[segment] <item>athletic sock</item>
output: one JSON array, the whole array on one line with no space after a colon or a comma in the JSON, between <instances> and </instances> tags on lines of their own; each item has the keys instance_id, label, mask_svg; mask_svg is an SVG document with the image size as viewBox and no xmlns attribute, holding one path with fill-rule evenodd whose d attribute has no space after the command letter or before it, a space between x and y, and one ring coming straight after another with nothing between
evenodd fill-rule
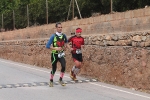
<instances>
[{"instance_id":1,"label":"athletic sock","mask_svg":"<svg viewBox=\"0 0 150 100\"><path fill-rule=\"evenodd\" d=\"M59 80L62 81L62 80L61 76Z\"/></svg>"},{"instance_id":2,"label":"athletic sock","mask_svg":"<svg viewBox=\"0 0 150 100\"><path fill-rule=\"evenodd\" d=\"M54 75L52 74L50 74L50 80L53 80Z\"/></svg>"},{"instance_id":3,"label":"athletic sock","mask_svg":"<svg viewBox=\"0 0 150 100\"><path fill-rule=\"evenodd\" d=\"M73 66L71 72L72 70L73 75L74 73L74 69L75 71L76 66Z\"/></svg>"},{"instance_id":4,"label":"athletic sock","mask_svg":"<svg viewBox=\"0 0 150 100\"><path fill-rule=\"evenodd\" d=\"M63 78L64 74L64 72L61 72L60 75L61 78Z\"/></svg>"},{"instance_id":5,"label":"athletic sock","mask_svg":"<svg viewBox=\"0 0 150 100\"><path fill-rule=\"evenodd\" d=\"M72 68L72 72L74 72L74 71L76 67L77 66L73 66Z\"/></svg>"},{"instance_id":6,"label":"athletic sock","mask_svg":"<svg viewBox=\"0 0 150 100\"><path fill-rule=\"evenodd\" d=\"M77 75L80 71L80 69L76 67L74 71L74 74Z\"/></svg>"}]
</instances>

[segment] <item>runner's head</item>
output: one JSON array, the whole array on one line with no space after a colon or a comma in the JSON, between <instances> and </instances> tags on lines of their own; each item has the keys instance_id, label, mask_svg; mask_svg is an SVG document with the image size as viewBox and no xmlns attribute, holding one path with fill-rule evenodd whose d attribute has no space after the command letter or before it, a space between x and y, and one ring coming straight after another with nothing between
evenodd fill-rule
<instances>
[{"instance_id":1,"label":"runner's head","mask_svg":"<svg viewBox=\"0 0 150 100\"><path fill-rule=\"evenodd\" d=\"M77 28L76 31L76 35L77 37L81 36L82 30L81 28Z\"/></svg>"},{"instance_id":2,"label":"runner's head","mask_svg":"<svg viewBox=\"0 0 150 100\"><path fill-rule=\"evenodd\" d=\"M61 33L62 31L62 26L60 22L57 22L55 26L58 33Z\"/></svg>"}]
</instances>

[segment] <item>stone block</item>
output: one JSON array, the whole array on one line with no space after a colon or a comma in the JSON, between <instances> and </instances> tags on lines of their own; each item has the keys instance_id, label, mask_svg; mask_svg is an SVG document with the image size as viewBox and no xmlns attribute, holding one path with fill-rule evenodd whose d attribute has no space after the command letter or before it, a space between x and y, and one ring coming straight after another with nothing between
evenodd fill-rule
<instances>
[{"instance_id":1,"label":"stone block","mask_svg":"<svg viewBox=\"0 0 150 100\"><path fill-rule=\"evenodd\" d=\"M121 31L122 32L128 32L126 30L126 26L122 26L120 27Z\"/></svg>"},{"instance_id":2,"label":"stone block","mask_svg":"<svg viewBox=\"0 0 150 100\"><path fill-rule=\"evenodd\" d=\"M141 19L142 24L150 23L150 16L147 16L139 18Z\"/></svg>"},{"instance_id":3,"label":"stone block","mask_svg":"<svg viewBox=\"0 0 150 100\"><path fill-rule=\"evenodd\" d=\"M65 21L67 22L61 24L65 27L66 27L70 26L70 22L72 21Z\"/></svg>"},{"instance_id":4,"label":"stone block","mask_svg":"<svg viewBox=\"0 0 150 100\"><path fill-rule=\"evenodd\" d=\"M137 42L142 41L142 36L136 35L137 36L133 36L132 40Z\"/></svg>"},{"instance_id":5,"label":"stone block","mask_svg":"<svg viewBox=\"0 0 150 100\"><path fill-rule=\"evenodd\" d=\"M107 41L107 46L115 46L115 41Z\"/></svg>"},{"instance_id":6,"label":"stone block","mask_svg":"<svg viewBox=\"0 0 150 100\"><path fill-rule=\"evenodd\" d=\"M133 18L132 22L133 20L133 24L131 25L135 25L142 24L143 23L141 19L139 18Z\"/></svg>"},{"instance_id":7,"label":"stone block","mask_svg":"<svg viewBox=\"0 0 150 100\"><path fill-rule=\"evenodd\" d=\"M91 18L87 18L87 24L93 24L94 23L93 18L94 17L89 17Z\"/></svg>"},{"instance_id":8,"label":"stone block","mask_svg":"<svg viewBox=\"0 0 150 100\"><path fill-rule=\"evenodd\" d=\"M108 42L109 41L113 38L109 35L106 35L105 38Z\"/></svg>"},{"instance_id":9,"label":"stone block","mask_svg":"<svg viewBox=\"0 0 150 100\"><path fill-rule=\"evenodd\" d=\"M133 30L134 31L138 31L143 30L143 25L142 24L140 25L141 24L132 26Z\"/></svg>"},{"instance_id":10,"label":"stone block","mask_svg":"<svg viewBox=\"0 0 150 100\"><path fill-rule=\"evenodd\" d=\"M105 22L106 20L106 15L101 15L100 18L100 22Z\"/></svg>"},{"instance_id":11,"label":"stone block","mask_svg":"<svg viewBox=\"0 0 150 100\"><path fill-rule=\"evenodd\" d=\"M142 41L146 41L147 40L147 36L142 36Z\"/></svg>"},{"instance_id":12,"label":"stone block","mask_svg":"<svg viewBox=\"0 0 150 100\"><path fill-rule=\"evenodd\" d=\"M124 22L125 24L124 20L118 20L118 26L125 26L125 25Z\"/></svg>"},{"instance_id":13,"label":"stone block","mask_svg":"<svg viewBox=\"0 0 150 100\"><path fill-rule=\"evenodd\" d=\"M149 41L150 39L150 35L147 35L146 37L146 41Z\"/></svg>"},{"instance_id":14,"label":"stone block","mask_svg":"<svg viewBox=\"0 0 150 100\"><path fill-rule=\"evenodd\" d=\"M131 43L133 43L129 40L119 40L115 42L115 45L118 46L131 46Z\"/></svg>"},{"instance_id":15,"label":"stone block","mask_svg":"<svg viewBox=\"0 0 150 100\"><path fill-rule=\"evenodd\" d=\"M99 43L99 46L104 46L104 44L101 40Z\"/></svg>"},{"instance_id":16,"label":"stone block","mask_svg":"<svg viewBox=\"0 0 150 100\"><path fill-rule=\"evenodd\" d=\"M81 20L75 20L75 24L76 26L81 25L81 22L80 24Z\"/></svg>"},{"instance_id":17,"label":"stone block","mask_svg":"<svg viewBox=\"0 0 150 100\"><path fill-rule=\"evenodd\" d=\"M144 10L144 15L146 16L150 16L150 7L146 8Z\"/></svg>"},{"instance_id":18,"label":"stone block","mask_svg":"<svg viewBox=\"0 0 150 100\"><path fill-rule=\"evenodd\" d=\"M114 28L112 27L106 27L105 30L106 28L106 33L114 33Z\"/></svg>"},{"instance_id":19,"label":"stone block","mask_svg":"<svg viewBox=\"0 0 150 100\"><path fill-rule=\"evenodd\" d=\"M145 47L150 47L150 40L148 41L145 42Z\"/></svg>"},{"instance_id":20,"label":"stone block","mask_svg":"<svg viewBox=\"0 0 150 100\"><path fill-rule=\"evenodd\" d=\"M137 42L132 41L132 46L135 47L137 46Z\"/></svg>"},{"instance_id":21,"label":"stone block","mask_svg":"<svg viewBox=\"0 0 150 100\"><path fill-rule=\"evenodd\" d=\"M99 23L100 21L100 16L95 16L97 17L93 17L93 23Z\"/></svg>"},{"instance_id":22,"label":"stone block","mask_svg":"<svg viewBox=\"0 0 150 100\"><path fill-rule=\"evenodd\" d=\"M133 17L135 18L139 17L144 16L144 9L136 9L138 10L133 10Z\"/></svg>"},{"instance_id":23,"label":"stone block","mask_svg":"<svg viewBox=\"0 0 150 100\"><path fill-rule=\"evenodd\" d=\"M68 25L69 23L69 26L74 26L74 21L69 21Z\"/></svg>"},{"instance_id":24,"label":"stone block","mask_svg":"<svg viewBox=\"0 0 150 100\"><path fill-rule=\"evenodd\" d=\"M117 21L111 21L110 24L112 27L117 27L119 24L119 22Z\"/></svg>"},{"instance_id":25,"label":"stone block","mask_svg":"<svg viewBox=\"0 0 150 100\"><path fill-rule=\"evenodd\" d=\"M109 14L105 15L105 21L107 21L108 22L113 20L113 18L112 14Z\"/></svg>"},{"instance_id":26,"label":"stone block","mask_svg":"<svg viewBox=\"0 0 150 100\"><path fill-rule=\"evenodd\" d=\"M133 11L131 10L132 11L128 11L124 12L124 18L127 19L133 18Z\"/></svg>"},{"instance_id":27,"label":"stone block","mask_svg":"<svg viewBox=\"0 0 150 100\"><path fill-rule=\"evenodd\" d=\"M133 25L132 19L126 19L125 18L124 23L125 26L129 26Z\"/></svg>"},{"instance_id":28,"label":"stone block","mask_svg":"<svg viewBox=\"0 0 150 100\"><path fill-rule=\"evenodd\" d=\"M104 28L108 27L112 27L110 22L104 22L103 25Z\"/></svg>"},{"instance_id":29,"label":"stone block","mask_svg":"<svg viewBox=\"0 0 150 100\"><path fill-rule=\"evenodd\" d=\"M121 13L117 13L113 14L114 18L113 16L113 20L123 20L125 17L124 12L119 12Z\"/></svg>"},{"instance_id":30,"label":"stone block","mask_svg":"<svg viewBox=\"0 0 150 100\"><path fill-rule=\"evenodd\" d=\"M146 23L141 26L143 26L143 30L149 30L150 28L150 23Z\"/></svg>"},{"instance_id":31,"label":"stone block","mask_svg":"<svg viewBox=\"0 0 150 100\"><path fill-rule=\"evenodd\" d=\"M103 28L103 32L102 30L103 34L108 34L108 32L107 28Z\"/></svg>"},{"instance_id":32,"label":"stone block","mask_svg":"<svg viewBox=\"0 0 150 100\"><path fill-rule=\"evenodd\" d=\"M140 42L139 45L141 47L145 47L145 42Z\"/></svg>"},{"instance_id":33,"label":"stone block","mask_svg":"<svg viewBox=\"0 0 150 100\"><path fill-rule=\"evenodd\" d=\"M126 32L130 32L133 31L133 27L130 25L131 26L126 26Z\"/></svg>"},{"instance_id":34,"label":"stone block","mask_svg":"<svg viewBox=\"0 0 150 100\"><path fill-rule=\"evenodd\" d=\"M122 32L121 31L121 27L119 26L114 26L113 29L114 29L114 33Z\"/></svg>"}]
</instances>

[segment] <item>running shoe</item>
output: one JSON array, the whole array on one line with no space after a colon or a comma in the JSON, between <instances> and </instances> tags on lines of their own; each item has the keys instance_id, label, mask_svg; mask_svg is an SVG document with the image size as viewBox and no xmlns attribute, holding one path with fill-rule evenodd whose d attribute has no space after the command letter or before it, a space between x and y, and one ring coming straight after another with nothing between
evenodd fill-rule
<instances>
[{"instance_id":1,"label":"running shoe","mask_svg":"<svg viewBox=\"0 0 150 100\"><path fill-rule=\"evenodd\" d=\"M59 80L59 83L63 86L67 85L62 81L64 80Z\"/></svg>"},{"instance_id":2,"label":"running shoe","mask_svg":"<svg viewBox=\"0 0 150 100\"><path fill-rule=\"evenodd\" d=\"M78 78L77 80L76 75L74 75L73 78L74 81L78 81Z\"/></svg>"},{"instance_id":3,"label":"running shoe","mask_svg":"<svg viewBox=\"0 0 150 100\"><path fill-rule=\"evenodd\" d=\"M73 81L74 80L74 76L72 71L70 71L70 77Z\"/></svg>"},{"instance_id":4,"label":"running shoe","mask_svg":"<svg viewBox=\"0 0 150 100\"><path fill-rule=\"evenodd\" d=\"M53 81L50 81L49 83L49 87L53 87Z\"/></svg>"}]
</instances>

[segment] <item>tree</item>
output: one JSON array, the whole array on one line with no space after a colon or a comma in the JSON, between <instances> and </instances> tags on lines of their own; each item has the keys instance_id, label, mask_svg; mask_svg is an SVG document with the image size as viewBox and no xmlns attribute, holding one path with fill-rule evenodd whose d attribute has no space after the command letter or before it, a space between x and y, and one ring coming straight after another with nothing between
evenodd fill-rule
<instances>
[{"instance_id":1,"label":"tree","mask_svg":"<svg viewBox=\"0 0 150 100\"><path fill-rule=\"evenodd\" d=\"M3 14L4 16L4 25L5 29L13 29L13 18L12 20L13 9L15 12L15 17L17 20L15 21L16 25L16 28L23 28L27 27L27 5L29 5L29 12L30 26L34 25L35 24L39 24L41 25L46 24L46 0L0 0L0 14ZM110 0L77 0L78 4L82 17L83 18L91 17L92 13L97 13L106 14L110 13ZM49 23L52 23L60 21L64 21L67 19L68 11L70 3L71 0L47 0L48 2L48 15ZM120 12L136 9L143 8L147 5L150 5L150 0L112 0L113 2L113 11ZM79 19L79 14L76 6L75 5L74 14L74 15L78 17ZM72 19L72 9L70 13L69 19ZM0 24L2 27L1 23L1 19L0 22Z\"/></svg>"}]
</instances>

